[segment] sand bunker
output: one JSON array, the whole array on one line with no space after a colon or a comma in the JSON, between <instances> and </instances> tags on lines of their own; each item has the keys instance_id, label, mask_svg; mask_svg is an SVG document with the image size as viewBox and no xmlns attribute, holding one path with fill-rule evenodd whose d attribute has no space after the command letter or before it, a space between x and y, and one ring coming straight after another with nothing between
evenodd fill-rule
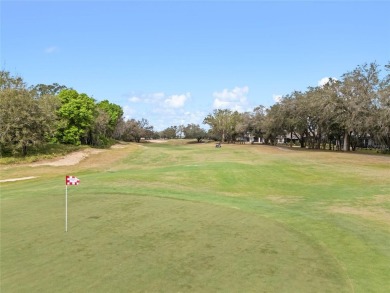
<instances>
[{"instance_id":1,"label":"sand bunker","mask_svg":"<svg viewBox=\"0 0 390 293\"><path fill-rule=\"evenodd\" d=\"M36 176L30 176L28 177L15 178L9 179L0 180L0 183L7 182L11 182L23 180L27 180L37 178Z\"/></svg>"},{"instance_id":2,"label":"sand bunker","mask_svg":"<svg viewBox=\"0 0 390 293\"><path fill-rule=\"evenodd\" d=\"M30 167L47 166L68 166L75 165L79 163L84 159L91 155L97 154L105 151L107 150L97 149L84 149L86 150L78 151L74 152L67 155L62 158L55 160L35 162L36 163L29 164ZM11 182L23 180L27 180L35 178L38 178L35 176L30 176L28 177L13 178L0 180L0 183L7 182ZM123 148L126 146L118 144L113 146L110 148L118 149Z\"/></svg>"},{"instance_id":3,"label":"sand bunker","mask_svg":"<svg viewBox=\"0 0 390 293\"><path fill-rule=\"evenodd\" d=\"M88 149L84 150L71 153L60 159L54 161L38 162L28 165L32 167L43 166L69 166L78 164L80 161L91 155L100 153L105 151L106 150L96 149Z\"/></svg>"}]
</instances>

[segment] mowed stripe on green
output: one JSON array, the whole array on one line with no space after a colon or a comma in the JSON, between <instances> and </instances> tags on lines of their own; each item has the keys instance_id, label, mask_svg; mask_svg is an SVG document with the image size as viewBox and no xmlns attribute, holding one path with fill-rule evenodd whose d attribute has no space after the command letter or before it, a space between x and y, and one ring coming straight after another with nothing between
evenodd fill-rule
<instances>
[{"instance_id":1,"label":"mowed stripe on green","mask_svg":"<svg viewBox=\"0 0 390 293\"><path fill-rule=\"evenodd\" d=\"M179 144L146 144L142 147L122 150L123 158L111 164L109 154L96 163L92 157L74 169L82 185L69 188L69 233L63 233L63 168L40 167L41 177L28 182L2 184L1 220L2 290L26 292L91 290L101 292L174 292L185 291L212 292L216 291L245 292L385 292L389 285L390 235L388 217L389 178L385 176L388 170L389 157L356 156L345 154L287 151L269 147L224 145L221 150L209 145ZM18 167L23 174L29 171L27 167Z\"/></svg>"}]
</instances>

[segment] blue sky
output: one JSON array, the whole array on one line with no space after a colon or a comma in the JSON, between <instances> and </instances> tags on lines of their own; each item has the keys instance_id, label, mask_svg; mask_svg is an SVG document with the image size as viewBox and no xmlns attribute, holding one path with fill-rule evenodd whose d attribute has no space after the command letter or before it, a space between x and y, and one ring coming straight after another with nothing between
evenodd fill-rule
<instances>
[{"instance_id":1,"label":"blue sky","mask_svg":"<svg viewBox=\"0 0 390 293\"><path fill-rule=\"evenodd\" d=\"M252 110L257 105L271 106L279 96L318 85L319 81L326 77L340 78L342 74L364 63L376 61L380 66L390 62L390 1L279 1L95 1L14 1L1 0L1 68L22 76L29 85L59 83L85 93L99 101L106 99L123 107L126 117L138 119L147 118L157 131L173 125L193 123L201 124L204 117L216 108L225 108L242 111Z\"/></svg>"}]
</instances>

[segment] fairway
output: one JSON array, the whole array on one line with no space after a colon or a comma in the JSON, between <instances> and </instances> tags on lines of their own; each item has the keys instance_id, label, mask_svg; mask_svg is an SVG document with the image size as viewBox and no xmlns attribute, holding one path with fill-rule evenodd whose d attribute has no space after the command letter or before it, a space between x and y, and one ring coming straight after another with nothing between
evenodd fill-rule
<instances>
[{"instance_id":1,"label":"fairway","mask_svg":"<svg viewBox=\"0 0 390 293\"><path fill-rule=\"evenodd\" d=\"M305 151L259 145L225 145L218 150L212 143L198 144L183 140L175 140L164 143L128 144L92 155L74 166L56 166L0 165L1 179L35 176L28 180L1 183L1 292L388 292L390 287L390 157L335 152ZM65 175L76 175L81 181L80 186L69 186L69 232L64 232L64 211Z\"/></svg>"}]
</instances>

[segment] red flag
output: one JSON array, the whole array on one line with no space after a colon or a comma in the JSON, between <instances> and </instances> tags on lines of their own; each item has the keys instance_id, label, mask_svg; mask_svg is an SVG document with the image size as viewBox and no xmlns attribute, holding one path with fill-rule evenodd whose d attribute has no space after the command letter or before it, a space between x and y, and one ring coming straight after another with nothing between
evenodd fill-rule
<instances>
[{"instance_id":1,"label":"red flag","mask_svg":"<svg viewBox=\"0 0 390 293\"><path fill-rule=\"evenodd\" d=\"M66 185L78 185L80 182L80 180L74 176L66 176Z\"/></svg>"}]
</instances>

